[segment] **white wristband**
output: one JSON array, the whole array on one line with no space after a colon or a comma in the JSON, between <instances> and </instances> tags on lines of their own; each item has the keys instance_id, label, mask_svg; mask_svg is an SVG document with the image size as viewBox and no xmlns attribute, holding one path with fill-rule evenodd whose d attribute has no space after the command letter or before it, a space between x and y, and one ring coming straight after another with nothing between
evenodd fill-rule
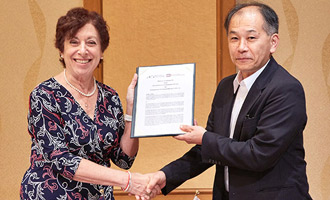
<instances>
[{"instance_id":1,"label":"white wristband","mask_svg":"<svg viewBox=\"0 0 330 200\"><path fill-rule=\"evenodd\" d=\"M124 115L124 120L127 121L131 122L132 120L132 116L127 114Z\"/></svg>"}]
</instances>

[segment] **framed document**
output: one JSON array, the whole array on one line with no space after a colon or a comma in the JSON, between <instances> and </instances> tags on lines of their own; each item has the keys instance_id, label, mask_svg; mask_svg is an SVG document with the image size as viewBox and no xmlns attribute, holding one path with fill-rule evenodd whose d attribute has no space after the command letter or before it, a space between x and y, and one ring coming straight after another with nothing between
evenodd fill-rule
<instances>
[{"instance_id":1,"label":"framed document","mask_svg":"<svg viewBox=\"0 0 330 200\"><path fill-rule=\"evenodd\" d=\"M137 84L135 89L132 122L131 137L147 137L172 136L185 133L180 130L180 125L192 125L194 118L194 107L195 85L195 63L188 63L186 64L179 64L155 66L146 66L137 68L138 79Z\"/></svg>"}]
</instances>

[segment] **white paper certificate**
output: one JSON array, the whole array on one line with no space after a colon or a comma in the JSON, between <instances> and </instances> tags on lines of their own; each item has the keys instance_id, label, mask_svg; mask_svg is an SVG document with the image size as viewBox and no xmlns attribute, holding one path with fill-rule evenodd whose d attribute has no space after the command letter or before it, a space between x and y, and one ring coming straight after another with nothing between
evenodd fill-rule
<instances>
[{"instance_id":1,"label":"white paper certificate","mask_svg":"<svg viewBox=\"0 0 330 200\"><path fill-rule=\"evenodd\" d=\"M185 64L180 64L156 66L137 67L138 81L135 90L132 125L131 137L148 137L165 136L183 134L184 132L180 130L180 125L192 125L194 117L195 73L195 63L189 63Z\"/></svg>"}]
</instances>

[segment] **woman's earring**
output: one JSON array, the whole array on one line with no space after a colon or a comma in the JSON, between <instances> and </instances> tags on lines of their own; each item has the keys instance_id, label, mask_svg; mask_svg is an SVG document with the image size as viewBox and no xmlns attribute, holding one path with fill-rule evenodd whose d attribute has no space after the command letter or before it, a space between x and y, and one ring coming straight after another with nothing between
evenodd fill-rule
<instances>
[{"instance_id":1,"label":"woman's earring","mask_svg":"<svg viewBox=\"0 0 330 200\"><path fill-rule=\"evenodd\" d=\"M62 55L60 55L59 61L62 62L64 61L64 59Z\"/></svg>"},{"instance_id":2,"label":"woman's earring","mask_svg":"<svg viewBox=\"0 0 330 200\"><path fill-rule=\"evenodd\" d=\"M97 67L99 68L100 66L101 63L102 65L103 61L103 55L100 59L99 63Z\"/></svg>"}]
</instances>

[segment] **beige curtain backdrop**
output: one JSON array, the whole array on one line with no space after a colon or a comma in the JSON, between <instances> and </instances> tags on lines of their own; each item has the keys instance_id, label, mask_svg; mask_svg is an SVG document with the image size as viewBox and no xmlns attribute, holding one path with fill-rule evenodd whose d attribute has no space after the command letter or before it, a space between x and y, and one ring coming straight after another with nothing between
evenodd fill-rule
<instances>
[{"instance_id":1,"label":"beige curtain backdrop","mask_svg":"<svg viewBox=\"0 0 330 200\"><path fill-rule=\"evenodd\" d=\"M119 1L107 0L103 2L103 13L110 26L111 42L105 54L104 71L104 82L117 89L125 106L126 89L137 66L192 62L196 62L196 97L195 116L200 125L205 125L216 86L216 0L195 1L189 0L170 1L134 0ZM0 78L1 91L0 100L0 134L1 138L0 151L0 199L18 199L21 179L29 165L30 139L27 128L28 95L37 84L60 72L62 68L58 60L58 53L54 46L55 25L58 18L70 8L83 5L82 0L27 0L8 1L1 0L0 15L0 56L2 64ZM305 0L262 0L278 12L280 19L280 46L274 58L301 81L306 91L308 117L308 123L304 134L308 177L312 199L329 200L330 192L330 90L330 1L326 0L309 1ZM192 146L169 137L141 139L140 151L131 171L145 173L157 170L167 163L177 158ZM185 183L181 188L212 188L214 168L201 176Z\"/></svg>"}]
</instances>

